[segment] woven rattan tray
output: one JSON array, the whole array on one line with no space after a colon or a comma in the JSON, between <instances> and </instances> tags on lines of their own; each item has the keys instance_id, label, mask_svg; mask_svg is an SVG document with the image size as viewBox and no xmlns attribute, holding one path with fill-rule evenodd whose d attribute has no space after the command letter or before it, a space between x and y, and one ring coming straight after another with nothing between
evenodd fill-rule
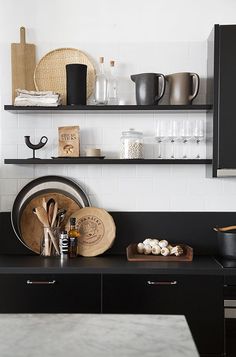
<instances>
[{"instance_id":1,"label":"woven rattan tray","mask_svg":"<svg viewBox=\"0 0 236 357\"><path fill-rule=\"evenodd\" d=\"M34 81L36 90L41 91L45 91L47 90L54 91L61 94L62 98L62 104L66 105L66 72L65 65L75 63L83 64L87 65L87 98L93 93L95 82L95 69L91 61L86 54L78 49L72 48L60 48L52 51L43 56L37 65L34 72Z\"/></svg>"}]
</instances>

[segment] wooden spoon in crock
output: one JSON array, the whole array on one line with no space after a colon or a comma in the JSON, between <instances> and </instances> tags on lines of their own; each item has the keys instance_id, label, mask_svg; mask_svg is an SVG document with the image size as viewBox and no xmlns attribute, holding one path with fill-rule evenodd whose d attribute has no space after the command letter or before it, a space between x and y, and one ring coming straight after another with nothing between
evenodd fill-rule
<instances>
[{"instance_id":1,"label":"wooden spoon in crock","mask_svg":"<svg viewBox=\"0 0 236 357\"><path fill-rule=\"evenodd\" d=\"M216 231L224 232L227 231L232 230L236 230L236 225L231 225L233 226L222 227L218 227L212 228Z\"/></svg>"}]
</instances>

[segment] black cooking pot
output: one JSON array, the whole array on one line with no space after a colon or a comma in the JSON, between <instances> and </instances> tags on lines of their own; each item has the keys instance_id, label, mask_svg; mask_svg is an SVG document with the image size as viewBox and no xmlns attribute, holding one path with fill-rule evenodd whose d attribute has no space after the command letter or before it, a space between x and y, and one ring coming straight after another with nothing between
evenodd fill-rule
<instances>
[{"instance_id":1,"label":"black cooking pot","mask_svg":"<svg viewBox=\"0 0 236 357\"><path fill-rule=\"evenodd\" d=\"M219 255L225 258L232 259L236 259L236 230L231 230L233 231L222 232L218 231L217 233L218 243Z\"/></svg>"}]
</instances>

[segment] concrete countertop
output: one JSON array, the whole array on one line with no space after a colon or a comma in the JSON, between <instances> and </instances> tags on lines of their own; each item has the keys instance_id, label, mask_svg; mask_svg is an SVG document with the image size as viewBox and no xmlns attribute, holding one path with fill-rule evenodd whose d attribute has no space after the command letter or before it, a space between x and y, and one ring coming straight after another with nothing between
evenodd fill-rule
<instances>
[{"instance_id":1,"label":"concrete countertop","mask_svg":"<svg viewBox=\"0 0 236 357\"><path fill-rule=\"evenodd\" d=\"M195 357L199 356L185 318L184 316L161 315L125 315L75 314L0 314L0 355L6 357L39 357L43 356L52 357L72 357L76 356L83 357L102 357L106 356L121 357L165 357Z\"/></svg>"}]
</instances>

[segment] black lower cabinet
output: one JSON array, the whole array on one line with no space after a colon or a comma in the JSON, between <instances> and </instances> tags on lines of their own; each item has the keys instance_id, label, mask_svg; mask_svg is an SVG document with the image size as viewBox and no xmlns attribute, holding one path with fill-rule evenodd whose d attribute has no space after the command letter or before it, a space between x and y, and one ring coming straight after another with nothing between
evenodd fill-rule
<instances>
[{"instance_id":1,"label":"black lower cabinet","mask_svg":"<svg viewBox=\"0 0 236 357\"><path fill-rule=\"evenodd\" d=\"M110 313L152 314L178 314L185 315L197 347L201 356L220 356L224 355L224 317L223 294L223 278L218 276L195 276L145 275L107 275L103 277L103 313Z\"/></svg>"},{"instance_id":2,"label":"black lower cabinet","mask_svg":"<svg viewBox=\"0 0 236 357\"><path fill-rule=\"evenodd\" d=\"M1 290L0 297L0 313L68 313L72 312L77 313L100 313L101 309L101 279L100 275L74 274L33 274L28 274L24 275L20 274L0 274L0 281Z\"/></svg>"}]
</instances>

